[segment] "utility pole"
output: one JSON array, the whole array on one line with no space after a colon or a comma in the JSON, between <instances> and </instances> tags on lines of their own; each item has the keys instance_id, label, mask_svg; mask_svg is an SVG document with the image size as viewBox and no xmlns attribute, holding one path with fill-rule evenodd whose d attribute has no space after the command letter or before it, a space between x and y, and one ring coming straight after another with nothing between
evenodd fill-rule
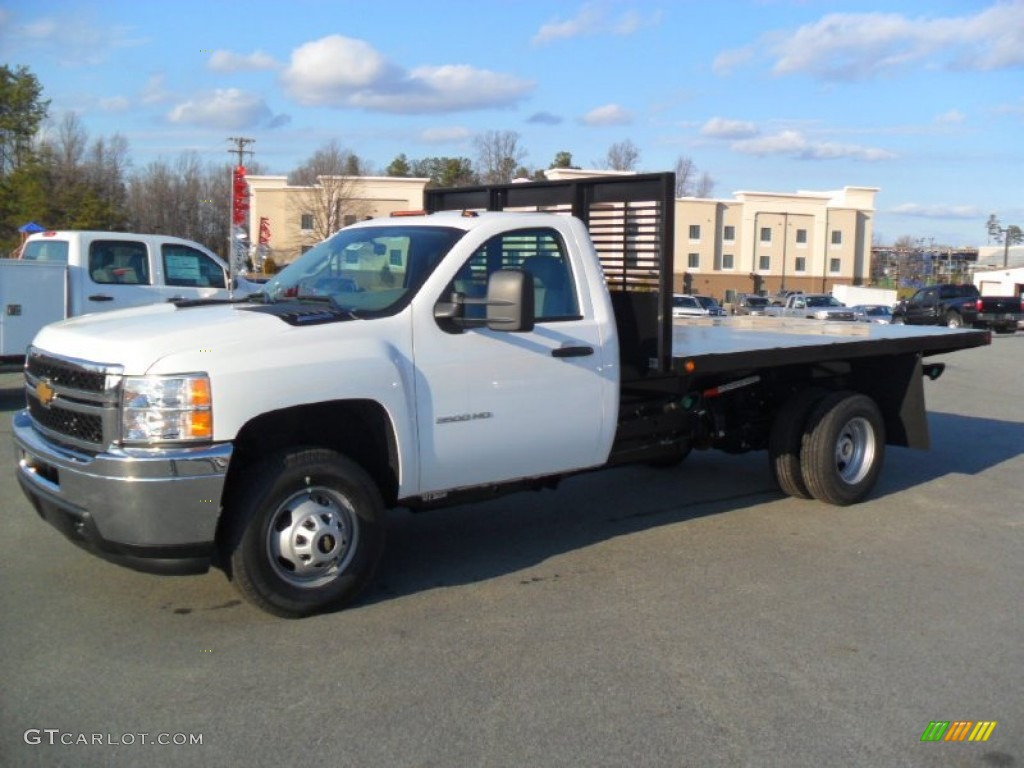
<instances>
[{"instance_id":1,"label":"utility pole","mask_svg":"<svg viewBox=\"0 0 1024 768\"><path fill-rule=\"evenodd\" d=\"M245 149L249 144L253 144L256 140L246 137L230 137L226 140L234 143L235 147L226 151L237 155L237 162L232 170L231 205L229 220L228 253L230 276L233 290L234 278L244 265L244 257L246 248L242 241L245 234L244 226L246 214L248 210L247 202L244 206L237 196L245 194L244 181L244 159L246 154L253 156L253 151Z\"/></svg>"}]
</instances>

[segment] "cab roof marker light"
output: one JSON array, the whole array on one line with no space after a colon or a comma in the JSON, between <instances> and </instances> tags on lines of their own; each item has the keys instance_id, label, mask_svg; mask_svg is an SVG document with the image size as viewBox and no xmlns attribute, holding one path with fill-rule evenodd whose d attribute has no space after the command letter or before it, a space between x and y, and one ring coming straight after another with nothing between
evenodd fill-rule
<instances>
[{"instance_id":1,"label":"cab roof marker light","mask_svg":"<svg viewBox=\"0 0 1024 768\"><path fill-rule=\"evenodd\" d=\"M420 216L429 215L425 209L419 209L417 210L406 210L392 211L389 216L395 218L399 217Z\"/></svg>"}]
</instances>

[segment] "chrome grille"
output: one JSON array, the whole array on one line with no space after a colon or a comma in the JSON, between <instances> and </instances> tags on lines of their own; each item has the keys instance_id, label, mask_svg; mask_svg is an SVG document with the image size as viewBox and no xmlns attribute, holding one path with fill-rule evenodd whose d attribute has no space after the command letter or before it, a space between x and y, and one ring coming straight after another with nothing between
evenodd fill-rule
<instances>
[{"instance_id":1,"label":"chrome grille","mask_svg":"<svg viewBox=\"0 0 1024 768\"><path fill-rule=\"evenodd\" d=\"M56 442L76 449L94 453L103 450L117 439L119 396L122 370L120 366L106 365L48 355L35 349L30 349L25 368L25 388L28 411L36 427L40 432Z\"/></svg>"}]
</instances>

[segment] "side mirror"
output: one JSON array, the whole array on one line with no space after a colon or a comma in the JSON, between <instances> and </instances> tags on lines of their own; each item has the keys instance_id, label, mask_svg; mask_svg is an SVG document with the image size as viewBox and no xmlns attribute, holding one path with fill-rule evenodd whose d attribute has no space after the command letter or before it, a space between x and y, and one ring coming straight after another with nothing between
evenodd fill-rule
<instances>
[{"instance_id":1,"label":"side mirror","mask_svg":"<svg viewBox=\"0 0 1024 768\"><path fill-rule=\"evenodd\" d=\"M498 270L491 275L488 281L486 304L487 308L486 325L490 330L513 332L529 332L533 330L535 322L534 289L533 276L522 270Z\"/></svg>"}]
</instances>

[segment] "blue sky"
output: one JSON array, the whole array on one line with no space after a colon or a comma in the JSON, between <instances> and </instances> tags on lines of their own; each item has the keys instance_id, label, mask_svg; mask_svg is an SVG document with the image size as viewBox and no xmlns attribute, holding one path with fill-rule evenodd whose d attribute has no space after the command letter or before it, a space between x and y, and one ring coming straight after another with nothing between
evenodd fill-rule
<instances>
[{"instance_id":1,"label":"blue sky","mask_svg":"<svg viewBox=\"0 0 1024 768\"><path fill-rule=\"evenodd\" d=\"M851 185L879 187L876 231L886 243L906 234L955 245L985 244L988 214L1024 227L1024 0L1002 2L773 0L654 0L426 2L341 0L96 2L7 0L0 7L0 61L27 66L40 79L54 119L74 110L93 139L118 133L127 138L134 167L192 150L217 163L227 159L228 136L253 137L256 158L273 173L287 173L332 138L380 171L401 151L411 158L443 155L474 157L473 136L488 130L516 131L530 167L546 167L560 150L570 151L577 166L596 167L612 144L628 139L639 147L642 171L670 170L682 154L715 179L714 196L729 198L736 191L826 190Z\"/></svg>"}]
</instances>

